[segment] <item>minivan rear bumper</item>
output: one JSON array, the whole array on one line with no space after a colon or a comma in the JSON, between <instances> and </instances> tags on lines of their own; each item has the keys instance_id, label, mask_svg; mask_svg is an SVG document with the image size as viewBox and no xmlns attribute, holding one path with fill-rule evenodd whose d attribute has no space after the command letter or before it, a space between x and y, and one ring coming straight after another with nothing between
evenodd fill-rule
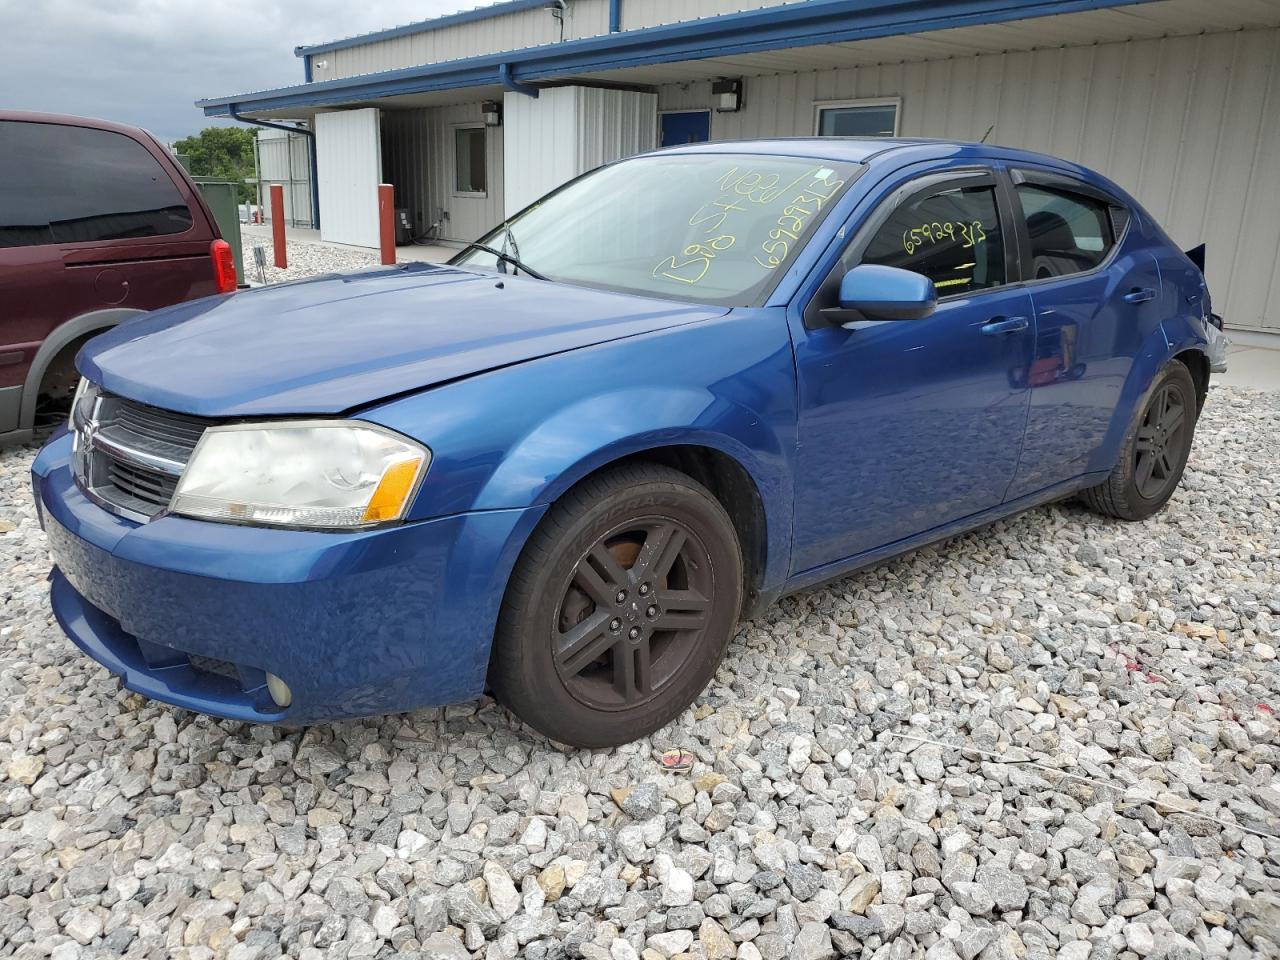
<instances>
[{"instance_id":1,"label":"minivan rear bumper","mask_svg":"<svg viewBox=\"0 0 1280 960\"><path fill-rule=\"evenodd\" d=\"M300 724L402 711L474 698L483 692L491 641L506 580L520 548L544 508L476 512L376 530L340 533L262 529L165 516L141 525L111 514L89 501L75 484L70 467L70 436L50 442L33 463L33 488L54 561L51 600L59 624L80 649L116 674L128 689L181 707L238 720ZM278 708L264 684L267 671L285 680L293 694L289 708Z\"/></svg>"}]
</instances>

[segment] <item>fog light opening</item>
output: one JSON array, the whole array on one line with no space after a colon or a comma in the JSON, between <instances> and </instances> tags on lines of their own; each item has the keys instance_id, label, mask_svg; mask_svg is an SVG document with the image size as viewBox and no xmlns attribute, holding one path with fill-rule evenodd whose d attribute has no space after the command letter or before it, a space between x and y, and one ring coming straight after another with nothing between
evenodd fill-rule
<instances>
[{"instance_id":1,"label":"fog light opening","mask_svg":"<svg viewBox=\"0 0 1280 960\"><path fill-rule=\"evenodd\" d=\"M277 706L285 708L291 705L292 695L290 688L283 680L271 673L266 673L266 683L270 696Z\"/></svg>"}]
</instances>

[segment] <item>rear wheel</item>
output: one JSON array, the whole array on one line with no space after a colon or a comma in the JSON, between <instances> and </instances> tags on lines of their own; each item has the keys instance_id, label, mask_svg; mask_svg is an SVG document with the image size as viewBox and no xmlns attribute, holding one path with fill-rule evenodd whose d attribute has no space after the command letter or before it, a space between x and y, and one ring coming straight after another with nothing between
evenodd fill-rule
<instances>
[{"instance_id":1,"label":"rear wheel","mask_svg":"<svg viewBox=\"0 0 1280 960\"><path fill-rule=\"evenodd\" d=\"M495 638L489 678L497 698L533 727L556 740L582 747L612 746L642 737L675 718L711 680L732 634L741 603L742 562L735 532L727 513L708 491L677 470L642 463L615 469L585 481L554 505L530 539L511 578Z\"/></svg>"},{"instance_id":2,"label":"rear wheel","mask_svg":"<svg viewBox=\"0 0 1280 960\"><path fill-rule=\"evenodd\" d=\"M1118 464L1105 482L1082 493L1081 498L1090 508L1107 515L1130 521L1142 520L1159 511L1171 497L1180 480L1190 452L1198 410L1195 384L1186 366L1174 360L1157 376L1127 437Z\"/></svg>"}]
</instances>

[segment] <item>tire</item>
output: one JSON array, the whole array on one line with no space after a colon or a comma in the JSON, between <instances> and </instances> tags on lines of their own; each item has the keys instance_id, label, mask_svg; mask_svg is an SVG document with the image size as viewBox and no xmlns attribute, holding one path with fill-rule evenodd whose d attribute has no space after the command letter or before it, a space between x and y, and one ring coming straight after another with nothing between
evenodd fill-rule
<instances>
[{"instance_id":1,"label":"tire","mask_svg":"<svg viewBox=\"0 0 1280 960\"><path fill-rule=\"evenodd\" d=\"M1091 509L1105 515L1128 521L1143 520L1162 509L1180 482L1191 448L1198 411L1195 385L1187 367L1176 359L1162 369L1153 382L1125 438L1119 461L1106 481L1081 493L1080 498Z\"/></svg>"},{"instance_id":2,"label":"tire","mask_svg":"<svg viewBox=\"0 0 1280 960\"><path fill-rule=\"evenodd\" d=\"M614 746L643 737L667 723L684 710L709 683L723 657L741 609L742 558L735 530L725 510L706 489L676 470L653 464L632 464L608 470L579 484L553 505L529 539L511 576L500 614L489 670L490 684L497 699L530 726L556 741L587 748Z\"/></svg>"}]
</instances>

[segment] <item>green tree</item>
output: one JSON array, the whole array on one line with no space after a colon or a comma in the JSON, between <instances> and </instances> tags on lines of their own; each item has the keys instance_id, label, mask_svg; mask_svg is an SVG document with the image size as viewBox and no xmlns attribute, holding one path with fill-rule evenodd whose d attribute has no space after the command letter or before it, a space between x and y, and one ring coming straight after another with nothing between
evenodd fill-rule
<instances>
[{"instance_id":1,"label":"green tree","mask_svg":"<svg viewBox=\"0 0 1280 960\"><path fill-rule=\"evenodd\" d=\"M196 135L179 140L173 145L176 152L186 158L191 175L217 178L238 183L241 203L254 200L253 185L244 183L245 179L254 177L254 163L253 146L257 131L238 127L208 127Z\"/></svg>"}]
</instances>

